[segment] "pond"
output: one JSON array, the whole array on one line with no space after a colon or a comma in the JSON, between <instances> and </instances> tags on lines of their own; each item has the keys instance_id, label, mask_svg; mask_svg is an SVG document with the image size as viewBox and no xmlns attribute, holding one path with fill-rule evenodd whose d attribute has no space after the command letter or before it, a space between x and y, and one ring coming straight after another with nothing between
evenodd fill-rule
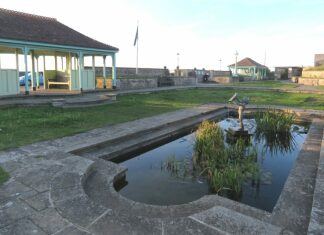
<instances>
[{"instance_id":1,"label":"pond","mask_svg":"<svg viewBox=\"0 0 324 235\"><path fill-rule=\"evenodd\" d=\"M206 178L199 172L194 171L192 165L193 150L195 139L195 133L191 133L182 137L120 163L124 167L128 168L125 179L115 183L115 188L120 194L132 200L149 204L160 205L171 205L187 203L198 199L205 195L213 193L209 186ZM251 135L250 139L250 143L255 146L258 154L257 161L260 171L258 180L249 179L244 182L240 193L234 195L228 194L224 196L229 198L251 206L271 212L276 203L295 160L303 144L307 134L307 125L293 125L291 129L291 134L289 138L285 138L282 142L263 136L256 136L256 123L254 119L244 119L244 128ZM226 132L229 128L238 130L239 126L237 119L231 118L227 118L217 123ZM176 161L178 167L175 171L172 167ZM229 138L225 138L229 143Z\"/></svg>"}]
</instances>

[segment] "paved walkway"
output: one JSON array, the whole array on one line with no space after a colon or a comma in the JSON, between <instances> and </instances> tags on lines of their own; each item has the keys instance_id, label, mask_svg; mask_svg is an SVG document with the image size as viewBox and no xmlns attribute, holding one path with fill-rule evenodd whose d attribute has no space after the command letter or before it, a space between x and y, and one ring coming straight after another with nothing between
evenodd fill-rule
<instances>
[{"instance_id":1,"label":"paved walkway","mask_svg":"<svg viewBox=\"0 0 324 235\"><path fill-rule=\"evenodd\" d=\"M318 161L323 168L324 150L321 146L324 123L321 119L315 119L308 135L306 142L287 182L283 192L272 214L214 195L204 197L192 203L175 206L155 206L134 202L117 194L113 187L113 183L115 179L122 176L125 170L118 165L104 160L88 157L82 157L71 153L90 146L94 146L104 142L118 144L123 139L136 139L136 133L143 133L147 131L162 130L166 127L172 125L176 128L181 123L216 112L222 111L223 105L212 104L163 114L130 122L92 130L87 132L54 140L36 143L7 151L0 152L0 165L6 169L11 175L10 180L0 187L0 234L137 234L279 234L306 234L308 229L310 234L319 234L324 231L323 222L323 201L321 191L323 187L323 178L317 179L317 173ZM319 111L308 115L316 117L324 114ZM137 136L138 141L143 141L141 136ZM303 110L293 110L305 114ZM324 177L320 169L320 176ZM310 220L312 225L307 226Z\"/></svg>"}]
</instances>

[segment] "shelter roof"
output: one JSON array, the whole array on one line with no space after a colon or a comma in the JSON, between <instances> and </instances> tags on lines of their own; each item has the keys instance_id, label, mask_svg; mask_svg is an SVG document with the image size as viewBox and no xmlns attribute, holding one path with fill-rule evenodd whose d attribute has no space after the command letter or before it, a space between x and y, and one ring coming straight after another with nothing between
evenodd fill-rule
<instances>
[{"instance_id":1,"label":"shelter roof","mask_svg":"<svg viewBox=\"0 0 324 235\"><path fill-rule=\"evenodd\" d=\"M93 39L61 23L54 18L47 17L0 8L0 39L5 39L40 43L44 43L58 45L97 49L113 51L117 52L118 48L108 45Z\"/></svg>"},{"instance_id":2,"label":"shelter roof","mask_svg":"<svg viewBox=\"0 0 324 235\"><path fill-rule=\"evenodd\" d=\"M267 67L255 61L248 57L245 58L237 62L237 66L242 67L261 67L265 68ZM236 64L232 64L227 67L234 67L235 65Z\"/></svg>"}]
</instances>

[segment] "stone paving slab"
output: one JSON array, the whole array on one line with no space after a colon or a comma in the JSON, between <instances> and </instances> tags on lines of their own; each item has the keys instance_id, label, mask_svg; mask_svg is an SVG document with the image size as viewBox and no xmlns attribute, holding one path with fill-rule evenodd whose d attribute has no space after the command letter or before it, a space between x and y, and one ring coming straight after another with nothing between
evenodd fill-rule
<instances>
[{"instance_id":1,"label":"stone paving slab","mask_svg":"<svg viewBox=\"0 0 324 235\"><path fill-rule=\"evenodd\" d=\"M29 234L42 235L46 235L46 233L45 232L40 229L42 228L37 227L31 220L27 219L22 219L15 222L15 223L3 228L0 228L0 234L5 235L16 235Z\"/></svg>"},{"instance_id":2,"label":"stone paving slab","mask_svg":"<svg viewBox=\"0 0 324 235\"><path fill-rule=\"evenodd\" d=\"M38 213L34 213L30 216L30 220L37 226L42 229L42 231L46 232L48 234L53 234L57 232L58 228L62 228L70 224L70 223L57 213L56 209L54 208L48 208Z\"/></svg>"},{"instance_id":3,"label":"stone paving slab","mask_svg":"<svg viewBox=\"0 0 324 235\"><path fill-rule=\"evenodd\" d=\"M121 214L116 214L112 211L107 211L103 216L89 226L89 231L95 234L102 235L128 234L140 235L145 234L162 234L162 224L160 219L154 219L146 217L132 216L128 216Z\"/></svg>"},{"instance_id":4,"label":"stone paving slab","mask_svg":"<svg viewBox=\"0 0 324 235\"><path fill-rule=\"evenodd\" d=\"M177 235L181 234L196 235L226 235L230 234L216 227L207 225L196 220L188 217L179 217L181 218L163 219L162 224L162 235Z\"/></svg>"}]
</instances>

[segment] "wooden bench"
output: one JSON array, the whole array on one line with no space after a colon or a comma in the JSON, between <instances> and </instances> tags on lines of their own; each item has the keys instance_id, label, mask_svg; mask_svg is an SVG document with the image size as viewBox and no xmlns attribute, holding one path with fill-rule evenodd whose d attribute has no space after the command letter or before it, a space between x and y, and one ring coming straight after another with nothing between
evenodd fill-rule
<instances>
[{"instance_id":1,"label":"wooden bench","mask_svg":"<svg viewBox=\"0 0 324 235\"><path fill-rule=\"evenodd\" d=\"M47 84L48 90L50 86L51 85L68 85L69 88L70 86L70 77L66 75L64 76L56 76L56 78L54 79L50 79L48 80Z\"/></svg>"}]
</instances>

